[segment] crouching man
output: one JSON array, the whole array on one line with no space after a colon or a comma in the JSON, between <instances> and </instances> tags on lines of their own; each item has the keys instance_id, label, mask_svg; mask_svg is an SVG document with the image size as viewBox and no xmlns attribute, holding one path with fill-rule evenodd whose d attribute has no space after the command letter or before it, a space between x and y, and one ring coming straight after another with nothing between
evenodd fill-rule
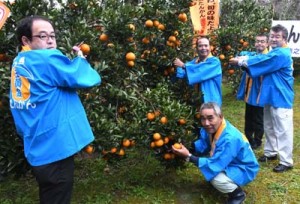
<instances>
[{"instance_id":1,"label":"crouching man","mask_svg":"<svg viewBox=\"0 0 300 204\"><path fill-rule=\"evenodd\" d=\"M200 118L202 127L200 130L200 138L193 143L195 152L195 154L200 155L200 157L191 154L183 144L181 149L172 148L173 152L178 155L185 158L196 165L203 174L206 180L210 182L216 189L222 193L228 194L228 204L237 204L242 203L245 199L246 195L240 186L243 186L254 180L259 170L259 165L247 139L241 132L226 120L223 117L220 107L215 103L203 103L200 109L201 118Z\"/></svg>"}]
</instances>

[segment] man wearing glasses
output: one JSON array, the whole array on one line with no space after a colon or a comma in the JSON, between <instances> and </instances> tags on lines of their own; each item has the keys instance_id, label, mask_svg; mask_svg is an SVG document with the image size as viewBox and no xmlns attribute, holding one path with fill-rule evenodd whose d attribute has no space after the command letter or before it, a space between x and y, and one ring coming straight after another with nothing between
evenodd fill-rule
<instances>
[{"instance_id":1,"label":"man wearing glasses","mask_svg":"<svg viewBox=\"0 0 300 204\"><path fill-rule=\"evenodd\" d=\"M263 120L263 106L260 106L257 101L263 78L262 76L253 78L250 77L248 73L244 70L241 80L239 88L237 94L237 99L245 101L246 105L245 110L245 123L244 132L248 140L251 145L252 149L256 149L261 146L262 142L262 138L264 133ZM265 34L258 34L256 38L255 44L256 52L243 51L238 55L243 56L253 56L261 54L266 54L268 51L268 36Z\"/></svg>"},{"instance_id":2,"label":"man wearing glasses","mask_svg":"<svg viewBox=\"0 0 300 204\"><path fill-rule=\"evenodd\" d=\"M76 92L76 88L84 88L99 85L101 81L100 75L94 70L82 55L71 60L61 53L57 48L55 32L53 26L49 20L40 16L31 16L23 19L18 23L16 34L21 50L13 62L11 73L10 106L17 132L24 141L24 150L25 156L31 166L39 186L39 191L40 203L70 203L73 185L74 163L73 155L94 140L94 137L82 104Z\"/></svg>"},{"instance_id":3,"label":"man wearing glasses","mask_svg":"<svg viewBox=\"0 0 300 204\"><path fill-rule=\"evenodd\" d=\"M262 84L258 99L258 104L264 106L264 129L266 140L264 147L264 155L259 158L259 162L266 162L270 160L277 160L277 156L279 156L279 164L273 168L273 172L284 172L293 168L293 122L294 82L291 51L287 46L288 29L279 24L279 25L273 26L270 31L269 44L272 48L272 50L266 54L262 55L232 58L229 63L233 65L238 65L246 68L251 77L256 77L263 76Z\"/></svg>"}]
</instances>

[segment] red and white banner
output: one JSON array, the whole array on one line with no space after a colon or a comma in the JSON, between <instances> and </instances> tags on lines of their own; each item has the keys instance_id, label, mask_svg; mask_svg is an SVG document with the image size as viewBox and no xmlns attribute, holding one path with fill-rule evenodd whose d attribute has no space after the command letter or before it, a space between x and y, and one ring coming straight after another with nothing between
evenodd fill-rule
<instances>
[{"instance_id":1,"label":"red and white banner","mask_svg":"<svg viewBox=\"0 0 300 204\"><path fill-rule=\"evenodd\" d=\"M7 8L1 1L0 4L0 31L1 29L9 15L10 11L9 8Z\"/></svg>"},{"instance_id":2,"label":"red and white banner","mask_svg":"<svg viewBox=\"0 0 300 204\"><path fill-rule=\"evenodd\" d=\"M219 25L219 19L220 11L219 0L194 0L193 2L197 3L195 5L190 7L190 11L192 23L193 23L194 30L194 34L197 35L206 35L210 34L213 30L217 29Z\"/></svg>"}]
</instances>

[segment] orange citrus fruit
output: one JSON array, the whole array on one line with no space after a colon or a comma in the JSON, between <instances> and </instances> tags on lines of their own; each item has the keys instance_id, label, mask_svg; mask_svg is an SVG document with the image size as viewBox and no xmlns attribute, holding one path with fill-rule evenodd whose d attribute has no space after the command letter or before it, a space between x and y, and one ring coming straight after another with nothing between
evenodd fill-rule
<instances>
[{"instance_id":1,"label":"orange citrus fruit","mask_svg":"<svg viewBox=\"0 0 300 204\"><path fill-rule=\"evenodd\" d=\"M4 53L0 53L0 61L2 62L6 61L6 54Z\"/></svg>"},{"instance_id":2,"label":"orange citrus fruit","mask_svg":"<svg viewBox=\"0 0 300 204\"><path fill-rule=\"evenodd\" d=\"M225 59L225 55L224 54L220 54L219 57L220 60L224 60Z\"/></svg>"},{"instance_id":3,"label":"orange citrus fruit","mask_svg":"<svg viewBox=\"0 0 300 204\"><path fill-rule=\"evenodd\" d=\"M89 45L84 43L85 44L81 44L80 46L80 50L84 53L82 54L86 55L90 53L90 46Z\"/></svg>"},{"instance_id":4,"label":"orange citrus fruit","mask_svg":"<svg viewBox=\"0 0 300 204\"><path fill-rule=\"evenodd\" d=\"M108 35L104 33L102 33L99 37L100 41L104 42L108 41Z\"/></svg>"},{"instance_id":5,"label":"orange citrus fruit","mask_svg":"<svg viewBox=\"0 0 300 204\"><path fill-rule=\"evenodd\" d=\"M124 147L128 147L132 144L131 143L129 139L124 139L122 143L122 144Z\"/></svg>"},{"instance_id":6,"label":"orange citrus fruit","mask_svg":"<svg viewBox=\"0 0 300 204\"><path fill-rule=\"evenodd\" d=\"M149 28L152 27L153 27L153 21L152 20L148 20L145 22L145 26Z\"/></svg>"},{"instance_id":7,"label":"orange citrus fruit","mask_svg":"<svg viewBox=\"0 0 300 204\"><path fill-rule=\"evenodd\" d=\"M198 119L200 119L201 115L199 112L195 114L195 118Z\"/></svg>"},{"instance_id":8,"label":"orange citrus fruit","mask_svg":"<svg viewBox=\"0 0 300 204\"><path fill-rule=\"evenodd\" d=\"M153 140L150 144L150 147L153 148L155 147L155 142Z\"/></svg>"},{"instance_id":9,"label":"orange citrus fruit","mask_svg":"<svg viewBox=\"0 0 300 204\"><path fill-rule=\"evenodd\" d=\"M117 152L117 148L116 147L112 147L114 148L111 148L110 152L112 153L116 153Z\"/></svg>"},{"instance_id":10,"label":"orange citrus fruit","mask_svg":"<svg viewBox=\"0 0 300 204\"><path fill-rule=\"evenodd\" d=\"M182 147L183 146L179 143L176 143L172 146L176 149L181 149Z\"/></svg>"},{"instance_id":11,"label":"orange citrus fruit","mask_svg":"<svg viewBox=\"0 0 300 204\"><path fill-rule=\"evenodd\" d=\"M127 41L132 43L133 41L134 43L134 38L133 37L129 37L128 36Z\"/></svg>"},{"instance_id":12,"label":"orange citrus fruit","mask_svg":"<svg viewBox=\"0 0 300 204\"><path fill-rule=\"evenodd\" d=\"M151 121L155 119L155 113L150 112L148 113L147 114L147 119Z\"/></svg>"},{"instance_id":13,"label":"orange citrus fruit","mask_svg":"<svg viewBox=\"0 0 300 204\"><path fill-rule=\"evenodd\" d=\"M242 45L244 47L248 47L249 46L249 42L245 41L244 41Z\"/></svg>"},{"instance_id":14,"label":"orange citrus fruit","mask_svg":"<svg viewBox=\"0 0 300 204\"><path fill-rule=\"evenodd\" d=\"M94 150L93 146L89 145L86 147L85 148L85 152L89 154L92 154Z\"/></svg>"},{"instance_id":15,"label":"orange citrus fruit","mask_svg":"<svg viewBox=\"0 0 300 204\"><path fill-rule=\"evenodd\" d=\"M165 144L169 143L169 139L170 141L169 137L165 137L164 140L164 144Z\"/></svg>"},{"instance_id":16,"label":"orange citrus fruit","mask_svg":"<svg viewBox=\"0 0 300 204\"><path fill-rule=\"evenodd\" d=\"M135 29L135 25L133 24L129 24L128 26L130 30L134 31Z\"/></svg>"},{"instance_id":17,"label":"orange citrus fruit","mask_svg":"<svg viewBox=\"0 0 300 204\"><path fill-rule=\"evenodd\" d=\"M163 116L160 120L160 121L162 124L166 124L168 121L167 117Z\"/></svg>"},{"instance_id":18,"label":"orange citrus fruit","mask_svg":"<svg viewBox=\"0 0 300 204\"><path fill-rule=\"evenodd\" d=\"M182 22L186 22L187 21L187 17L186 13L181 13L178 15L178 19Z\"/></svg>"},{"instance_id":19,"label":"orange citrus fruit","mask_svg":"<svg viewBox=\"0 0 300 204\"><path fill-rule=\"evenodd\" d=\"M172 157L170 153L165 153L163 156L165 160L169 160L173 158Z\"/></svg>"},{"instance_id":20,"label":"orange citrus fruit","mask_svg":"<svg viewBox=\"0 0 300 204\"><path fill-rule=\"evenodd\" d=\"M163 24L159 24L158 27L158 29L162 31L165 30L165 26Z\"/></svg>"},{"instance_id":21,"label":"orange citrus fruit","mask_svg":"<svg viewBox=\"0 0 300 204\"><path fill-rule=\"evenodd\" d=\"M149 38L148 37L144 37L142 40L143 43L145 44L149 44L150 42Z\"/></svg>"},{"instance_id":22,"label":"orange citrus fruit","mask_svg":"<svg viewBox=\"0 0 300 204\"><path fill-rule=\"evenodd\" d=\"M136 64L135 63L134 61L127 61L127 66L132 67Z\"/></svg>"},{"instance_id":23,"label":"orange citrus fruit","mask_svg":"<svg viewBox=\"0 0 300 204\"><path fill-rule=\"evenodd\" d=\"M231 44L230 46L229 44L225 46L225 48L227 51L231 50Z\"/></svg>"},{"instance_id":24,"label":"orange citrus fruit","mask_svg":"<svg viewBox=\"0 0 300 204\"><path fill-rule=\"evenodd\" d=\"M234 74L235 70L234 72L234 69L229 69L228 72L230 75Z\"/></svg>"},{"instance_id":25,"label":"orange citrus fruit","mask_svg":"<svg viewBox=\"0 0 300 204\"><path fill-rule=\"evenodd\" d=\"M158 133L154 133L153 135L153 139L156 140L157 140L161 139L161 135Z\"/></svg>"},{"instance_id":26,"label":"orange citrus fruit","mask_svg":"<svg viewBox=\"0 0 300 204\"><path fill-rule=\"evenodd\" d=\"M172 35L170 36L169 36L168 40L171 42L176 42L176 37Z\"/></svg>"},{"instance_id":27,"label":"orange citrus fruit","mask_svg":"<svg viewBox=\"0 0 300 204\"><path fill-rule=\"evenodd\" d=\"M158 20L154 20L153 23L154 26L157 27L158 27L159 23L160 24Z\"/></svg>"},{"instance_id":28,"label":"orange citrus fruit","mask_svg":"<svg viewBox=\"0 0 300 204\"><path fill-rule=\"evenodd\" d=\"M179 125L183 125L186 124L186 120L182 118L178 120Z\"/></svg>"},{"instance_id":29,"label":"orange citrus fruit","mask_svg":"<svg viewBox=\"0 0 300 204\"><path fill-rule=\"evenodd\" d=\"M128 52L126 55L126 61L134 61L136 58L135 54L132 52Z\"/></svg>"},{"instance_id":30,"label":"orange citrus fruit","mask_svg":"<svg viewBox=\"0 0 300 204\"><path fill-rule=\"evenodd\" d=\"M125 153L124 149L120 149L118 155L120 156L124 156L125 154Z\"/></svg>"},{"instance_id":31,"label":"orange citrus fruit","mask_svg":"<svg viewBox=\"0 0 300 204\"><path fill-rule=\"evenodd\" d=\"M160 147L164 145L164 141L161 139L155 141L155 145L156 147Z\"/></svg>"}]
</instances>

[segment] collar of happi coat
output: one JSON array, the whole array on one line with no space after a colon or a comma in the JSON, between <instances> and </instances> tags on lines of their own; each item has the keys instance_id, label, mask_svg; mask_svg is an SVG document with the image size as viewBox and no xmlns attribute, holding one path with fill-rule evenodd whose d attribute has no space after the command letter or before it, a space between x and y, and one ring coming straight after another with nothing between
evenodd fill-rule
<instances>
[{"instance_id":1,"label":"collar of happi coat","mask_svg":"<svg viewBox=\"0 0 300 204\"><path fill-rule=\"evenodd\" d=\"M22 47L21 52L30 51L32 49L27 45L23 46Z\"/></svg>"},{"instance_id":2,"label":"collar of happi coat","mask_svg":"<svg viewBox=\"0 0 300 204\"><path fill-rule=\"evenodd\" d=\"M223 118L222 122L220 126L213 137L213 135L210 135L211 148L210 155L211 157L214 154L215 146L216 143L220 137L223 131L226 127L226 122L224 118Z\"/></svg>"},{"instance_id":3,"label":"collar of happi coat","mask_svg":"<svg viewBox=\"0 0 300 204\"><path fill-rule=\"evenodd\" d=\"M209 57L212 57L212 54L210 52L209 54L205 59L201 60L200 60L199 56L196 60L196 63L202 62L206 61Z\"/></svg>"}]
</instances>

